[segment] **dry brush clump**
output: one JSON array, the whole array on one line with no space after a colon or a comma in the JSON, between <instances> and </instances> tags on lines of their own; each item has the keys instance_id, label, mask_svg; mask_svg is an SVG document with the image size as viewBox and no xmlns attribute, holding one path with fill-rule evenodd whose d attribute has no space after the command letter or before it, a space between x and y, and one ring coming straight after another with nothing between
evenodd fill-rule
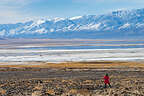
<instances>
[{"instance_id":1,"label":"dry brush clump","mask_svg":"<svg viewBox=\"0 0 144 96\"><path fill-rule=\"evenodd\" d=\"M84 78L66 79L61 79L57 78L51 79L46 79L42 80L36 79L15 80L0 80L0 95L3 96L143 96L144 94L144 78L124 77L126 78L122 77L119 76L118 78L113 76L111 78L111 82L112 88L105 88L103 87L104 85L102 80L98 80L95 78Z\"/></svg>"}]
</instances>

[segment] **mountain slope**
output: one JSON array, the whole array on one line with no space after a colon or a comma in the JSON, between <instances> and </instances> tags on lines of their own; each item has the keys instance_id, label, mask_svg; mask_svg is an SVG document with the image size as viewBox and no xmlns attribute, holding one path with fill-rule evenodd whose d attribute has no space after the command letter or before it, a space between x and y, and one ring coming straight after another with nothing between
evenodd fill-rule
<instances>
[{"instance_id":1,"label":"mountain slope","mask_svg":"<svg viewBox=\"0 0 144 96\"><path fill-rule=\"evenodd\" d=\"M56 18L49 20L51 19L46 20L42 19L30 21L24 23L10 24L0 24L0 37L15 38L109 38L116 37L114 38L121 37L136 37L138 36L143 37L144 35L144 9L139 9L135 10L127 10L115 11L107 14L99 15L94 15L80 16L69 18Z\"/></svg>"}]
</instances>

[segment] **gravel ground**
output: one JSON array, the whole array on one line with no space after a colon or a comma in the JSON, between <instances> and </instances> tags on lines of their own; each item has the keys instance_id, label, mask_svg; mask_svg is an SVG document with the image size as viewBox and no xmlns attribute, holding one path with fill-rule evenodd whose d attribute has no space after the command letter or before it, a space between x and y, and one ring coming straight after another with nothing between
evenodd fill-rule
<instances>
[{"instance_id":1,"label":"gravel ground","mask_svg":"<svg viewBox=\"0 0 144 96\"><path fill-rule=\"evenodd\" d=\"M94 69L79 69L75 70L63 69L55 70L57 69L40 69L38 68L34 70L36 71L29 71L33 69L28 69L25 71L18 71L10 70L8 71L4 70L0 72L0 95L3 96L144 96L144 72L140 69L127 70L117 69L100 69L102 70ZM111 80L110 79L111 82L112 88L104 88L103 80L102 79L105 73L109 73Z\"/></svg>"}]
</instances>

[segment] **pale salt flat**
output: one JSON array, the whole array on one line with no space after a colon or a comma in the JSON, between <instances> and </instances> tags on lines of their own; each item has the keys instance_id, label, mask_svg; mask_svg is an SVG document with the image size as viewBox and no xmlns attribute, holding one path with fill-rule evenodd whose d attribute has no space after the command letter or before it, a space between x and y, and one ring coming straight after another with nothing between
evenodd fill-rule
<instances>
[{"instance_id":1,"label":"pale salt flat","mask_svg":"<svg viewBox=\"0 0 144 96\"><path fill-rule=\"evenodd\" d=\"M1 49L0 52L0 62L35 62L39 61L44 62L52 62L56 63L63 62L71 61L75 62L84 61L95 61L99 60L112 61L139 61L144 60L144 48L130 48L128 49L90 49L72 50L36 50L18 49ZM20 64L22 63L17 63Z\"/></svg>"}]
</instances>

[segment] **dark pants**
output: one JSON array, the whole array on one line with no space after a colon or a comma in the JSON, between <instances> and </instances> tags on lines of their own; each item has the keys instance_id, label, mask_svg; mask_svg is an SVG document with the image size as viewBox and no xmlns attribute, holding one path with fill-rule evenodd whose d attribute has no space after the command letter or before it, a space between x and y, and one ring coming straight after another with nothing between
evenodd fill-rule
<instances>
[{"instance_id":1,"label":"dark pants","mask_svg":"<svg viewBox=\"0 0 144 96\"><path fill-rule=\"evenodd\" d=\"M110 88L111 88L111 87L110 83L107 83L106 85L106 82L104 88L107 88L107 84L108 84Z\"/></svg>"}]
</instances>

